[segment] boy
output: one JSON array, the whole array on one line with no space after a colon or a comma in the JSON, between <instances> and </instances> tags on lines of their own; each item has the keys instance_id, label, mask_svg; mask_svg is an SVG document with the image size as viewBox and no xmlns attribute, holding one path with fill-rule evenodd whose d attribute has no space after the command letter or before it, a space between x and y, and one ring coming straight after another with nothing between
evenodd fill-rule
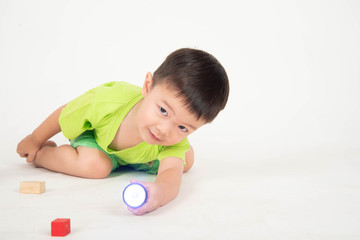
<instances>
[{"instance_id":1,"label":"boy","mask_svg":"<svg viewBox=\"0 0 360 240\"><path fill-rule=\"evenodd\" d=\"M21 157L26 157L28 163L54 171L85 178L105 178L110 173L122 165L128 165L140 170L144 170L157 175L156 182L142 182L148 193L147 201L142 207L135 209L128 208L133 213L139 215L152 211L166 204L176 197L180 189L182 174L192 167L194 160L194 152L188 141L187 136L203 125L212 121L225 106L228 98L229 90L228 78L224 69L221 65L212 55L200 50L184 48L171 53L155 72L147 74L142 88L123 82L113 82L102 85L89 91L56 110L35 130L18 144L17 151ZM52 141L47 140L61 131L70 140L71 145L58 146Z\"/></svg>"}]
</instances>

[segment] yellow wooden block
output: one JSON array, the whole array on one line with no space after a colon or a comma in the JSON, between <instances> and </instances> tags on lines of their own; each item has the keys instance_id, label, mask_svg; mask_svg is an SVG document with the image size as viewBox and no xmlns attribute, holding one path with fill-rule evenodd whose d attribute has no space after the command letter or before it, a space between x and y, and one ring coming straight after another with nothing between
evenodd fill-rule
<instances>
[{"instance_id":1,"label":"yellow wooden block","mask_svg":"<svg viewBox=\"0 0 360 240\"><path fill-rule=\"evenodd\" d=\"M20 193L33 194L40 194L45 192L45 181L24 181L20 183Z\"/></svg>"}]
</instances>

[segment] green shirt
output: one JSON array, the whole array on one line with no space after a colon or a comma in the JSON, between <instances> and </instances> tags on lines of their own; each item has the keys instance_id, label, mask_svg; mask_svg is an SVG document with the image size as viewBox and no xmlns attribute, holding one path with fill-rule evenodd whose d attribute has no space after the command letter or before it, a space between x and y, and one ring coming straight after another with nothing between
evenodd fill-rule
<instances>
[{"instance_id":1,"label":"green shirt","mask_svg":"<svg viewBox=\"0 0 360 240\"><path fill-rule=\"evenodd\" d=\"M121 165L151 162L156 159L161 160L168 157L176 157L181 159L185 162L185 153L190 147L187 137L177 144L169 146L153 145L143 142L133 147L118 151L113 150L108 147L114 138L123 120L127 114L138 101L142 99L141 88L137 86L124 82L110 82L90 90L79 97L69 102L65 108L63 109L59 118L60 127L65 137L69 139L74 139L86 130L93 130L98 145L104 150L110 154L114 154L119 157L119 164Z\"/></svg>"}]
</instances>

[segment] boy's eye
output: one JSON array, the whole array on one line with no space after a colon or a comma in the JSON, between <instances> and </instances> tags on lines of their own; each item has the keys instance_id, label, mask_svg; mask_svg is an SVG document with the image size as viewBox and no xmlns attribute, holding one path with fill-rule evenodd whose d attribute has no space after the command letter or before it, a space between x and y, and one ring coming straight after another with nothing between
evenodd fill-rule
<instances>
[{"instance_id":1,"label":"boy's eye","mask_svg":"<svg viewBox=\"0 0 360 240\"><path fill-rule=\"evenodd\" d=\"M167 116L168 114L166 110L162 107L160 107L160 111L162 115Z\"/></svg>"},{"instance_id":2,"label":"boy's eye","mask_svg":"<svg viewBox=\"0 0 360 240\"><path fill-rule=\"evenodd\" d=\"M180 130L184 132L188 132L187 128L183 126L179 126Z\"/></svg>"}]
</instances>

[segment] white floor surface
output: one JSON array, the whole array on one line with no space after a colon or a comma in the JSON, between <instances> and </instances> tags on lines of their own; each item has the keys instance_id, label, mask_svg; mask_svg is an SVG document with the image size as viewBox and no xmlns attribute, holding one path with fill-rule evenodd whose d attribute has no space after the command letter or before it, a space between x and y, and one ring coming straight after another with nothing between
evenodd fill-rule
<instances>
[{"instance_id":1,"label":"white floor surface","mask_svg":"<svg viewBox=\"0 0 360 240\"><path fill-rule=\"evenodd\" d=\"M17 159L12 159L3 163L0 172L0 226L0 239L50 239L50 221L62 217L71 219L71 234L66 239L169 239L209 239L341 239L354 240L360 238L360 193L360 152L330 150L277 156L264 160L243 161L236 158L226 158L225 163L232 167L221 169L212 159L221 155L210 151L198 153L200 159L190 172L184 175L181 192L176 200L152 213L142 216L134 216L126 209L121 197L122 190L131 178L148 181L154 180L153 176L127 170L116 173L103 180L91 180L72 177L35 168ZM19 183L26 180L46 181L46 192L39 195L19 194ZM210 159L210 164L202 160L206 158Z\"/></svg>"}]
</instances>

